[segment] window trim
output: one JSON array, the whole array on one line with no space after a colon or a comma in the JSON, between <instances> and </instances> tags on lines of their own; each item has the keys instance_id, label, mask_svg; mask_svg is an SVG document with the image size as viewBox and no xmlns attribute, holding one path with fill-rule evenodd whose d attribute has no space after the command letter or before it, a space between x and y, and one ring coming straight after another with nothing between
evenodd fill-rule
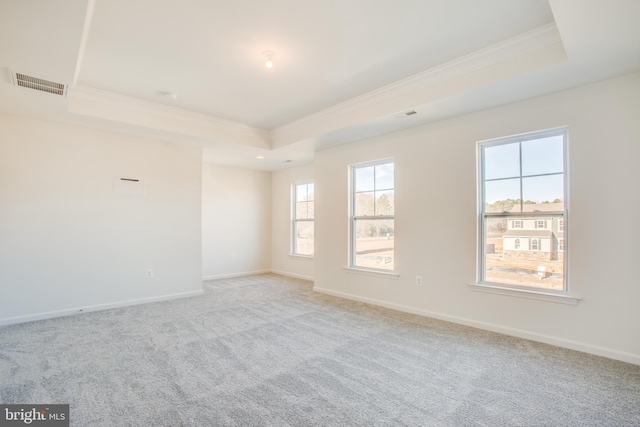
<instances>
[{"instance_id":1,"label":"window trim","mask_svg":"<svg viewBox=\"0 0 640 427\"><path fill-rule=\"evenodd\" d=\"M395 159L391 157L371 161L350 164L348 171L349 208L348 235L348 245L347 266L344 268L350 272L386 277L395 278L399 277L395 255L395 231L394 234L394 269L392 270L369 267L365 267L356 265L356 255L355 251L356 247L356 228L355 224L357 220L375 219L376 220L394 220L394 230L395 228L395 205L394 208L394 215L364 216L355 216L356 197L355 184L355 171L360 168L375 166L391 163L394 163L394 185L393 190L395 195ZM374 194L376 190L374 186Z\"/></svg>"},{"instance_id":2,"label":"window trim","mask_svg":"<svg viewBox=\"0 0 640 427\"><path fill-rule=\"evenodd\" d=\"M477 178L477 198L478 206L477 216L478 220L477 231L477 274L476 283L471 286L477 290L484 290L491 293L497 293L522 297L530 294L535 299L540 299L539 295L546 295L542 299L549 300L549 296L557 296L563 300L559 302L573 301L569 304L577 304L581 298L570 294L568 251L568 218L570 198L569 191L569 174L568 149L569 143L568 126L543 130L494 139L480 141L476 142ZM484 169L482 148L491 147L546 138L563 135L563 164L564 210L549 212L520 212L486 213L484 199ZM554 217L559 216L563 222L564 233L563 290L548 289L522 285L491 282L484 280L486 257L486 241L485 224L487 218L515 217L538 219L534 217L545 217L550 220Z\"/></svg>"},{"instance_id":3,"label":"window trim","mask_svg":"<svg viewBox=\"0 0 640 427\"><path fill-rule=\"evenodd\" d=\"M297 187L303 185L314 184L314 180L304 180L300 181L296 181L291 183L291 214L290 237L290 250L289 257L314 258L315 252L315 243L314 246L314 253L312 254L297 253L297 224L300 222L312 222L315 229L315 214L313 218L297 218ZM314 207L315 205L315 195L314 197ZM315 190L315 184L314 186L314 192Z\"/></svg>"},{"instance_id":4,"label":"window trim","mask_svg":"<svg viewBox=\"0 0 640 427\"><path fill-rule=\"evenodd\" d=\"M483 285L475 283L475 284L469 285L470 290L478 292L530 299L563 304L572 305L577 305L582 298L582 297L573 294L563 293L553 293L542 290L539 291L529 287L525 288L511 288L499 285Z\"/></svg>"}]
</instances>

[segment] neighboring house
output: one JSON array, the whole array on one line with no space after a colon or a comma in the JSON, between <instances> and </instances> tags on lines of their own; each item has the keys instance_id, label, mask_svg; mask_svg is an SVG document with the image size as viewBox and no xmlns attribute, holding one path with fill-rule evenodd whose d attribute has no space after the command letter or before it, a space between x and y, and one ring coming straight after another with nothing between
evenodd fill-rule
<instances>
[{"instance_id":1,"label":"neighboring house","mask_svg":"<svg viewBox=\"0 0 640 427\"><path fill-rule=\"evenodd\" d=\"M516 258L542 260L563 260L564 244L564 226L563 219L555 216L543 217L545 216L525 217L519 216L507 218L507 230L503 237L503 254L505 258ZM556 212L564 210L563 203L546 203L542 204L523 204L523 212Z\"/></svg>"}]
</instances>

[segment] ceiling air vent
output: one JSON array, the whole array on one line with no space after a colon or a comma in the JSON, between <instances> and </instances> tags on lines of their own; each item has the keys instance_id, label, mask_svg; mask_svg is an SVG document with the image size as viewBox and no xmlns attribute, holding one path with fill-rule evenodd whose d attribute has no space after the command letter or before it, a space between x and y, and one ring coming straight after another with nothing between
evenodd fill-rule
<instances>
[{"instance_id":1,"label":"ceiling air vent","mask_svg":"<svg viewBox=\"0 0 640 427\"><path fill-rule=\"evenodd\" d=\"M400 113L394 114L393 117L397 119L401 119L404 118L417 114L417 111L413 110L409 110Z\"/></svg>"},{"instance_id":2,"label":"ceiling air vent","mask_svg":"<svg viewBox=\"0 0 640 427\"><path fill-rule=\"evenodd\" d=\"M67 88L66 84L54 82L41 78L31 76L21 73L12 71L12 77L14 85L58 95L66 96Z\"/></svg>"}]
</instances>

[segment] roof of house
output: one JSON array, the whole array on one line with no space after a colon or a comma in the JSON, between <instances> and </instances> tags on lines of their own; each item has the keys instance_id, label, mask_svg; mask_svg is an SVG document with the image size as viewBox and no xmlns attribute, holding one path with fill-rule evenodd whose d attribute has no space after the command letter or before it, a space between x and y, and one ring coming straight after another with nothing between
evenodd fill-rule
<instances>
[{"instance_id":1,"label":"roof of house","mask_svg":"<svg viewBox=\"0 0 640 427\"><path fill-rule=\"evenodd\" d=\"M526 203L522 205L522 212L556 212L564 210L564 202L558 203L548 203L526 204ZM510 212L520 212L520 206L515 204Z\"/></svg>"}]
</instances>

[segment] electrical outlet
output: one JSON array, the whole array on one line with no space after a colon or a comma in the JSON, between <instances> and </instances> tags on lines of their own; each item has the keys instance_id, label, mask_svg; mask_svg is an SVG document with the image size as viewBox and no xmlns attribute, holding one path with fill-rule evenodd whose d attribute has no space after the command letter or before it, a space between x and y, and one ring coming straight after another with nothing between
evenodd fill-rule
<instances>
[{"instance_id":1,"label":"electrical outlet","mask_svg":"<svg viewBox=\"0 0 640 427\"><path fill-rule=\"evenodd\" d=\"M146 273L146 277L149 278L153 278L153 269L149 268L150 269L147 269Z\"/></svg>"},{"instance_id":2,"label":"electrical outlet","mask_svg":"<svg viewBox=\"0 0 640 427\"><path fill-rule=\"evenodd\" d=\"M423 277L421 276L416 276L416 285L421 286L423 285Z\"/></svg>"}]
</instances>

